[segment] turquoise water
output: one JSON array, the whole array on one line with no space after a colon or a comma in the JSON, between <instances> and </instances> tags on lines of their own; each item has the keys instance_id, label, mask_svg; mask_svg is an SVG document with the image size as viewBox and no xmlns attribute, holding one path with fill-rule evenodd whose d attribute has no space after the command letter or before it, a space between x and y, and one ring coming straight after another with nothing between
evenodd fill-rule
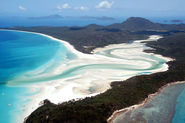
<instances>
[{"instance_id":1,"label":"turquoise water","mask_svg":"<svg viewBox=\"0 0 185 123\"><path fill-rule=\"evenodd\" d=\"M27 33L11 31L0 31L0 79L1 77L0 83L2 84L7 82L14 78L16 76L24 72L28 71L33 70L50 61L55 55L58 50L62 50L60 51L65 54L66 50L66 49L61 43L52 41L52 40L46 37L38 35L31 33ZM64 57L59 57L62 59L60 60L65 60Z\"/></svg>"},{"instance_id":2,"label":"turquoise water","mask_svg":"<svg viewBox=\"0 0 185 123\"><path fill-rule=\"evenodd\" d=\"M22 75L22 74L30 71L39 73L39 75L42 75L42 70L46 72L57 67L57 63L66 62L70 57L70 59L74 57L66 48L65 46L58 42L52 40L48 38L37 34L21 32L11 31L2 31L1 29L0 34L0 101L0 107L1 111L0 116L0 123L13 123L15 119L20 118L23 112L23 108L29 101L28 97L35 93L29 90L27 86L24 86L24 84L29 84L28 81L25 81L19 85L14 84L14 81ZM26 79L31 78L36 75L27 74ZM13 86L7 85L10 81ZM49 63L54 60L54 63ZM17 113L20 116L16 116Z\"/></svg>"},{"instance_id":3,"label":"turquoise water","mask_svg":"<svg viewBox=\"0 0 185 123\"><path fill-rule=\"evenodd\" d=\"M185 88L179 96L177 100L176 109L175 110L175 114L173 118L172 123L185 123Z\"/></svg>"},{"instance_id":4,"label":"turquoise water","mask_svg":"<svg viewBox=\"0 0 185 123\"><path fill-rule=\"evenodd\" d=\"M1 91L0 99L1 99L0 103L0 107L1 111L0 116L1 117L0 120L1 123L12 123L16 121L14 120L18 120L17 118L21 117L22 112L23 114L23 110L22 108L24 105L25 104L29 102L29 99L25 99L27 98L25 97L29 95L29 93L26 88L20 87L8 87L4 85L0 85L0 93ZM16 115L20 115L21 116L16 116Z\"/></svg>"}]
</instances>

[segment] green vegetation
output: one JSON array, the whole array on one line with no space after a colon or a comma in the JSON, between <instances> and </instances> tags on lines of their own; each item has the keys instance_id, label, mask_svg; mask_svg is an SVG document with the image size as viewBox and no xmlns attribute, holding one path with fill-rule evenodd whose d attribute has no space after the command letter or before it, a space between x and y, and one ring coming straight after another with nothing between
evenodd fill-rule
<instances>
[{"instance_id":1,"label":"green vegetation","mask_svg":"<svg viewBox=\"0 0 185 123\"><path fill-rule=\"evenodd\" d=\"M125 81L113 82L111 83L112 88L108 90L104 93L98 95L94 97L89 97L82 100L76 101L72 100L58 105L53 104L46 100L43 106L42 106L36 110L27 118L26 123L64 123L102 123L106 122L107 118L116 110L118 110L138 103L144 100L149 94L154 93L162 86L168 83L185 80L185 56L184 58L185 50L185 33L181 33L177 31L178 32L165 34L165 37L157 42L149 42L147 45L156 49L156 50L146 52L154 52L166 56L171 57L177 59L174 61L169 63L169 70L165 72L157 73L150 75L143 75L134 77L129 79ZM112 37L112 32L111 35Z\"/></svg>"}]
</instances>

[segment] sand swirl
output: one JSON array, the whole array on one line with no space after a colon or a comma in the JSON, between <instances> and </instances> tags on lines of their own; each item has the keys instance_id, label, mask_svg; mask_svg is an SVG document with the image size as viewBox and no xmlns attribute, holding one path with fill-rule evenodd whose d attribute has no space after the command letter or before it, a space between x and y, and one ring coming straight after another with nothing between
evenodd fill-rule
<instances>
[{"instance_id":1,"label":"sand swirl","mask_svg":"<svg viewBox=\"0 0 185 123\"><path fill-rule=\"evenodd\" d=\"M145 49L152 49L148 47L142 41L157 41L161 36L154 35L149 37L149 39L145 40L139 40L132 43L124 44L120 44L110 45L103 48L98 48L93 51L93 54L84 54L78 51L72 46L68 43L64 41L43 34L35 33L36 34L47 37L52 40L61 42L68 50L63 55L59 50L55 56L48 63L41 66L36 69L27 72L15 77L14 79L7 82L7 86L21 86L29 89L31 93L35 93L28 97L30 101L29 105L25 106L25 110L24 117L29 115L32 111L38 108L40 102L45 99L48 99L52 102L57 104L72 99L83 98L89 96L93 96L103 92L110 88L110 83L113 81L125 80L131 77L138 75L145 74L149 74L168 70L168 65L165 63L171 60L170 58L166 58L159 55L144 52ZM65 60L59 60L61 56ZM31 33L30 31L25 33Z\"/></svg>"}]
</instances>

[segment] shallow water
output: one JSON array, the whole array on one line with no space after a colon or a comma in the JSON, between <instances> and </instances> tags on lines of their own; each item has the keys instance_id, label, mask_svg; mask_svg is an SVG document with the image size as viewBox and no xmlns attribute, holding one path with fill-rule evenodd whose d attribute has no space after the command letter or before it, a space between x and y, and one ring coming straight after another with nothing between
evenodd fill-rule
<instances>
[{"instance_id":1,"label":"shallow water","mask_svg":"<svg viewBox=\"0 0 185 123\"><path fill-rule=\"evenodd\" d=\"M184 123L184 97L182 97L184 92L183 90L185 89L185 84L175 84L177 85L173 85L166 88L158 95L151 98L144 106L134 109L131 110L127 112L125 112L118 114L112 122L113 123L155 123L171 123L173 118L173 123ZM176 105L176 113L175 117L173 117L173 116L175 108ZM181 104L176 104L177 99ZM179 95L179 99L178 97Z\"/></svg>"},{"instance_id":2,"label":"shallow water","mask_svg":"<svg viewBox=\"0 0 185 123\"><path fill-rule=\"evenodd\" d=\"M176 104L175 114L174 114L173 118L172 123L185 123L185 87L184 89L178 97Z\"/></svg>"},{"instance_id":3,"label":"shallow water","mask_svg":"<svg viewBox=\"0 0 185 123\"><path fill-rule=\"evenodd\" d=\"M39 34L15 31L2 31L1 29L0 34L0 99L3 100L0 104L3 113L0 114L0 122L12 123L12 121L22 122L23 118L28 115L39 106L40 101L47 99L51 100L53 103L57 103L77 98L81 98L99 93L104 91L110 87L110 81L124 80L133 76L137 75L154 73L155 72L164 71L168 69L166 62L170 59L168 59L158 55L146 53L143 52L144 49L149 49L141 41L137 41L130 44L125 44L110 46L96 50L95 50L93 55L89 55L80 53L65 43L57 41L57 39L50 38ZM155 37L149 40L158 40Z\"/></svg>"}]
</instances>

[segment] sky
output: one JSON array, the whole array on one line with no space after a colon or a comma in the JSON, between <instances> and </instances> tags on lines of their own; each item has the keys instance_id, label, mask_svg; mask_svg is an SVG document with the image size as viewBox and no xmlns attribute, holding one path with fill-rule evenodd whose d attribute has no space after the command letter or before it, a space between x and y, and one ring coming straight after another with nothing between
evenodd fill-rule
<instances>
[{"instance_id":1,"label":"sky","mask_svg":"<svg viewBox=\"0 0 185 123\"><path fill-rule=\"evenodd\" d=\"M106 16L117 17L138 16L146 16L153 17L157 16L166 17L171 17L175 16L178 17L185 16L185 9L184 4L185 6L185 0L0 0L0 16L21 16L26 17L45 16L49 15L58 14L64 16Z\"/></svg>"}]
</instances>

